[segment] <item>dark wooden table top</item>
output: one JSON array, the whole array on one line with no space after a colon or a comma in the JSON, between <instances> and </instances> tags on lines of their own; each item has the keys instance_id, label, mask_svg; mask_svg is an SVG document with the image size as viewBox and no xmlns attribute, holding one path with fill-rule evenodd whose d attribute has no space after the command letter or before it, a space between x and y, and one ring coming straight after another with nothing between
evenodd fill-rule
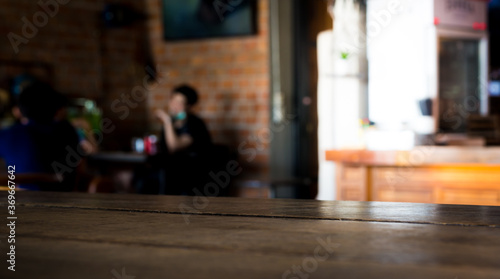
<instances>
[{"instance_id":1,"label":"dark wooden table top","mask_svg":"<svg viewBox=\"0 0 500 279\"><path fill-rule=\"evenodd\" d=\"M16 192L16 272L7 270L6 256L10 245L6 242L7 228L7 193L3 191L0 195L1 216L5 223L0 231L1 235L0 251L3 255L0 273L0 278L127 278L325 278L500 278L500 207L364 202L330 202L295 200L260 200L250 199L124 195L32 192Z\"/></svg>"}]
</instances>

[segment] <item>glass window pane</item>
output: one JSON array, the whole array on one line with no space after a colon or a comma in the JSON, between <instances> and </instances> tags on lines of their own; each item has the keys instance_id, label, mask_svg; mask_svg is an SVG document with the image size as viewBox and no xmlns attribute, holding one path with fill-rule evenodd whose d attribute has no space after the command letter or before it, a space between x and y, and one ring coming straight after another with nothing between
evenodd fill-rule
<instances>
[{"instance_id":1,"label":"glass window pane","mask_svg":"<svg viewBox=\"0 0 500 279\"><path fill-rule=\"evenodd\" d=\"M474 40L454 39L440 39L439 58L439 131L450 133L465 133L467 118L470 114L479 114L480 110L479 87L479 40Z\"/></svg>"}]
</instances>

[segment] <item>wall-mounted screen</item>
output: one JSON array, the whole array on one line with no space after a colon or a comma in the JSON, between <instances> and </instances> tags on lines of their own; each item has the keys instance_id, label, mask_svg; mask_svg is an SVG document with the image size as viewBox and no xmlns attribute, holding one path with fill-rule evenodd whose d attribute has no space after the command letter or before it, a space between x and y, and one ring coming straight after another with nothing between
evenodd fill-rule
<instances>
[{"instance_id":1,"label":"wall-mounted screen","mask_svg":"<svg viewBox=\"0 0 500 279\"><path fill-rule=\"evenodd\" d=\"M252 35L256 33L256 0L163 0L163 15L164 37L167 40L182 40L206 38Z\"/></svg>"}]
</instances>

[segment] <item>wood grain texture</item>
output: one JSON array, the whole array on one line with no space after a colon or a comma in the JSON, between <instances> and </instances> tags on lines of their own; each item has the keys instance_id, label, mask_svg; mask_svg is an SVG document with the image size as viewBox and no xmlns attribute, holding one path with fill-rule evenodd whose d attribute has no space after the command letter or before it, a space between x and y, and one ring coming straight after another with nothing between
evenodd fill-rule
<instances>
[{"instance_id":1,"label":"wood grain texture","mask_svg":"<svg viewBox=\"0 0 500 279\"><path fill-rule=\"evenodd\" d=\"M69 193L27 192L18 193L18 205L33 207L55 207L146 212L159 213L207 215L244 216L252 217L310 219L319 219L357 221L390 222L419 223L448 225L500 227L500 207L488 206L471 206L401 203L377 202L327 201L304 200L268 199L214 198L179 196L124 195ZM6 206L6 193L0 193L0 206ZM459 209L461 214L456 214Z\"/></svg>"},{"instance_id":2,"label":"wood grain texture","mask_svg":"<svg viewBox=\"0 0 500 279\"><path fill-rule=\"evenodd\" d=\"M16 259L16 272L9 272L4 263L0 270L0 278L115 278L112 269L121 274L123 267L127 275L143 278L301 278L296 275L284 273L292 270L292 266L301 266L314 258L317 248L327 257L309 268L313 271L303 273L313 278L500 278L500 210L496 207L466 206L446 206L422 204L349 202L329 202L286 200L266 200L223 198L210 198L205 207L184 216L177 205L192 203L194 197L151 196L62 193L18 192L17 196ZM0 193L0 205L6 208L6 193ZM7 248L2 238L0 249L3 253ZM6 210L0 212L0 218L6 220Z\"/></svg>"}]
</instances>

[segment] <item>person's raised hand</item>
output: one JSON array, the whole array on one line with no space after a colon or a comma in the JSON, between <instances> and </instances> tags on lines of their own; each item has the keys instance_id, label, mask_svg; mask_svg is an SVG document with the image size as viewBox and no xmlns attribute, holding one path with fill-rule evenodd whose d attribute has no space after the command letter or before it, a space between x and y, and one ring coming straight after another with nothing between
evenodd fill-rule
<instances>
[{"instance_id":1,"label":"person's raised hand","mask_svg":"<svg viewBox=\"0 0 500 279\"><path fill-rule=\"evenodd\" d=\"M167 123L171 121L171 119L170 115L163 110L161 109L157 109L155 112L155 116L164 123Z\"/></svg>"}]
</instances>

